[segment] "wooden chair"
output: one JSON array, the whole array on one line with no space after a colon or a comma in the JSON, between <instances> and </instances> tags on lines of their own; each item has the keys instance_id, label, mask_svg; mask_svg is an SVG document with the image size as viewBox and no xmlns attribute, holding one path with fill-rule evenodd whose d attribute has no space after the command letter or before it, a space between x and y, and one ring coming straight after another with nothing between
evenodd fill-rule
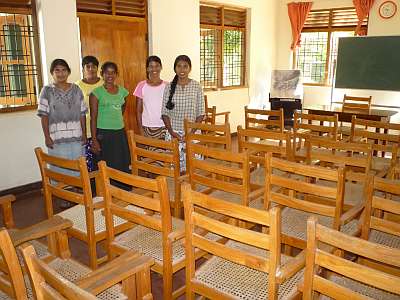
<instances>
[{"instance_id":1,"label":"wooden chair","mask_svg":"<svg viewBox=\"0 0 400 300\"><path fill-rule=\"evenodd\" d=\"M284 133L280 132L269 131L253 129L244 129L240 126L238 126L237 131L238 147L239 153L248 152L251 166L250 182L263 185L265 181L265 169L264 165L265 161L265 154L270 151L275 156L287 159L292 161L291 138L288 132Z\"/></svg>"},{"instance_id":2,"label":"wooden chair","mask_svg":"<svg viewBox=\"0 0 400 300\"><path fill-rule=\"evenodd\" d=\"M216 124L216 121L217 117L222 116L224 117L224 121L221 123L225 124L229 122L229 116L230 112L229 111L216 113L218 112L217 111L216 106L211 106L213 107L208 106L208 102L207 95L204 96L205 110L205 116L204 123L214 125Z\"/></svg>"},{"instance_id":3,"label":"wooden chair","mask_svg":"<svg viewBox=\"0 0 400 300\"><path fill-rule=\"evenodd\" d=\"M370 144L358 143L352 143L340 141L331 141L315 137L311 137L306 140L306 160L307 164L315 165L315 164L333 168L346 167L345 180L344 202L346 207L357 205L364 202L366 197L365 192L365 184L368 173L371 171L372 161L372 150ZM329 185L329 183L320 180L320 184L325 185Z\"/></svg>"},{"instance_id":4,"label":"wooden chair","mask_svg":"<svg viewBox=\"0 0 400 300\"><path fill-rule=\"evenodd\" d=\"M246 153L234 153L226 150L211 148L199 144L189 143L187 146L187 157L189 181L193 190L198 190L224 200L240 204L246 206L262 207L262 201L252 201L260 198L263 194L264 190L261 186L254 184L250 184L250 177L249 155ZM202 159L205 157L209 159Z\"/></svg>"},{"instance_id":5,"label":"wooden chair","mask_svg":"<svg viewBox=\"0 0 400 300\"><path fill-rule=\"evenodd\" d=\"M349 96L345 94L343 98L342 108L342 112L345 112L359 114L364 114L368 115L370 112L371 106L372 96L366 97L361 97ZM343 122L342 121L338 129L338 134L340 134L342 139L346 136L350 136L351 132L351 125L347 123L347 124Z\"/></svg>"},{"instance_id":6,"label":"wooden chair","mask_svg":"<svg viewBox=\"0 0 400 300\"><path fill-rule=\"evenodd\" d=\"M102 257L98 259L96 246L98 242L105 240L106 236L106 229L103 213L104 202L102 197L97 197L93 198L91 189L89 173L88 173L85 159L82 157L77 160L70 160L57 157L51 156L43 152L40 148L36 148L35 151L41 172L46 213L49 219L54 215L53 204L53 198L57 197L78 204L57 214L73 223L72 227L68 229L68 235L87 243L89 255L89 266L93 269L97 268L98 264L106 261L106 257ZM120 232L131 226L121 219L115 219L116 227L116 231ZM76 171L79 176L66 175L51 168L53 166Z\"/></svg>"},{"instance_id":7,"label":"wooden chair","mask_svg":"<svg viewBox=\"0 0 400 300\"><path fill-rule=\"evenodd\" d=\"M293 258L281 254L280 235L280 211L277 207L267 211L259 210L228 202L191 190L188 185L184 184L183 191L185 218L186 268L186 299L195 299L195 293L209 299L279 299L290 299L297 294L296 284L303 277L299 271L303 268L305 254L302 253ZM250 222L269 229L262 232L258 232L239 227L238 222ZM223 243L200 236L195 230L203 230L225 238L227 242ZM207 261L200 266L195 265L195 254L198 249L209 254ZM229 217L232 221L228 224L210 216L221 215ZM207 216L199 213L199 211L205 210L211 213Z\"/></svg>"},{"instance_id":8,"label":"wooden chair","mask_svg":"<svg viewBox=\"0 0 400 300\"><path fill-rule=\"evenodd\" d=\"M245 106L245 129L249 129L270 130L277 131L283 133L284 129L284 113L283 108L275 110L251 109Z\"/></svg>"},{"instance_id":9,"label":"wooden chair","mask_svg":"<svg viewBox=\"0 0 400 300\"><path fill-rule=\"evenodd\" d=\"M313 215L318 216L321 223L331 228L351 234L355 234L357 230L357 221L354 219L359 216L363 207L359 206L355 207L344 213L343 206L344 168L333 170L317 166L311 166L272 157L271 153L268 153L266 157L265 198L264 203L265 209L269 209L275 205L282 206L282 240L284 244L301 249L306 249L306 222L307 218ZM322 186L317 182L321 180L332 182L332 186Z\"/></svg>"},{"instance_id":10,"label":"wooden chair","mask_svg":"<svg viewBox=\"0 0 400 300\"><path fill-rule=\"evenodd\" d=\"M140 257L131 252L120 258L93 272L88 268L69 258L70 253L64 249L62 258L50 260L44 260L38 257L33 246L26 243L19 247L23 257L30 279L25 279L14 247L13 240L5 229L0 229L0 252L8 273L1 273L2 287L7 286L12 291L10 295L12 299L22 300L30 298L39 300L48 299L99 299L95 296L101 293L101 299L118 299L125 294L133 299L137 294L140 299L151 299L149 268L153 263L152 259L144 256ZM9 299L5 295L0 292L1 299ZM67 244L66 233L64 237ZM117 283L122 281L122 286Z\"/></svg>"},{"instance_id":11,"label":"wooden chair","mask_svg":"<svg viewBox=\"0 0 400 300\"><path fill-rule=\"evenodd\" d=\"M173 274L185 267L185 256L183 240L184 234L184 224L182 220L171 217L166 178L162 176L152 179L124 173L107 167L104 162L100 162L99 167L105 194L105 211L107 231L107 251L110 258L130 250L153 258L156 262L151 269L163 276L163 299L174 299L184 294L184 286L173 291ZM117 217L136 225L120 235L116 234L112 220ZM111 185L109 180L117 180L147 193L128 192ZM134 206L135 210L128 210L124 204Z\"/></svg>"},{"instance_id":12,"label":"wooden chair","mask_svg":"<svg viewBox=\"0 0 400 300\"><path fill-rule=\"evenodd\" d=\"M362 142L370 144L373 150L372 165L372 170L379 174L380 177L383 177L395 166L397 158L399 154L400 140L400 124L367 120L360 119L355 116L352 119L350 142L358 143Z\"/></svg>"},{"instance_id":13,"label":"wooden chair","mask_svg":"<svg viewBox=\"0 0 400 300\"><path fill-rule=\"evenodd\" d=\"M181 217L182 215L183 206L181 198L181 182L183 179L180 175L180 166L178 140L174 139L171 141L163 141L150 138L135 134L133 131L128 131L128 140L131 156L132 174L139 176L140 175L149 174L156 176L165 176L167 179L169 195L170 205L173 209L173 213L175 217Z\"/></svg>"},{"instance_id":14,"label":"wooden chair","mask_svg":"<svg viewBox=\"0 0 400 300\"><path fill-rule=\"evenodd\" d=\"M65 250L68 244L65 230L73 225L71 222L55 215L54 217L28 227L21 229L14 228L9 230L9 234L6 229L0 229L0 299L27 299L24 280L20 278L21 268L21 261L16 257L15 248L24 243L28 242L34 247L41 259L48 261L54 260L57 256L61 256L65 255ZM49 249L46 245L37 240L47 238L53 234L53 240L55 247ZM30 290L29 280L25 279L26 287ZM22 267L26 270L24 264ZM11 202L10 197L8 198Z\"/></svg>"},{"instance_id":15,"label":"wooden chair","mask_svg":"<svg viewBox=\"0 0 400 300\"><path fill-rule=\"evenodd\" d=\"M13 218L12 203L16 200L15 196L10 194L10 195L1 196L0 199L0 207L3 219L4 226L9 229L15 227L14 219Z\"/></svg>"},{"instance_id":16,"label":"wooden chair","mask_svg":"<svg viewBox=\"0 0 400 300\"><path fill-rule=\"evenodd\" d=\"M329 299L399 299L400 293L400 277L362 265L356 262L350 261L340 256L332 255L328 249L332 247L382 263L398 267L400 267L400 250L396 249L392 249L370 242L354 237L352 237L319 224L315 218L309 218L307 225L307 249L306 266L304 277L303 299L308 300L316 299L319 296L329 297Z\"/></svg>"},{"instance_id":17,"label":"wooden chair","mask_svg":"<svg viewBox=\"0 0 400 300\"><path fill-rule=\"evenodd\" d=\"M304 160L306 156L305 149L305 143L303 143L307 137L312 136L318 136L328 140L337 141L338 115L330 116L310 114L307 114L296 111L294 114L293 139L293 144L292 148L293 152L293 158L297 160Z\"/></svg>"},{"instance_id":18,"label":"wooden chair","mask_svg":"<svg viewBox=\"0 0 400 300\"><path fill-rule=\"evenodd\" d=\"M388 247L400 250L400 180L393 180L380 178L369 174L367 182L367 193L368 197L365 205L365 209L361 233L361 238ZM400 268L397 268L396 274L400 276ZM373 265L376 266L376 263L369 263Z\"/></svg>"},{"instance_id":19,"label":"wooden chair","mask_svg":"<svg viewBox=\"0 0 400 300\"><path fill-rule=\"evenodd\" d=\"M194 142L211 147L218 148L222 148L227 150L231 150L232 148L230 125L228 122L220 125L191 122L185 119L184 123L186 143L190 143Z\"/></svg>"}]
</instances>

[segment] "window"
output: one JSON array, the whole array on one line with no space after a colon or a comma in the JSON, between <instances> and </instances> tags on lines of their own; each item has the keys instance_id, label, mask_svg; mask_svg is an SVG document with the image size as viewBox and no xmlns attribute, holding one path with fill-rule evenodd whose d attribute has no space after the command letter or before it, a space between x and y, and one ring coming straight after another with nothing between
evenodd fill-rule
<instances>
[{"instance_id":1,"label":"window","mask_svg":"<svg viewBox=\"0 0 400 300\"><path fill-rule=\"evenodd\" d=\"M354 31L358 21L356 13L354 8L343 8L341 9L317 10L311 11L308 16L301 35L301 45L295 52L295 60L294 68L302 70L303 83L307 84L324 85L331 85L333 81L334 71L337 57L338 41L339 37L345 37L354 36ZM363 26L366 27L368 21L364 21Z\"/></svg>"},{"instance_id":2,"label":"window","mask_svg":"<svg viewBox=\"0 0 400 300\"><path fill-rule=\"evenodd\" d=\"M201 83L205 89L213 89L231 87L240 87L245 85L246 63L246 10L220 6L200 5L200 79Z\"/></svg>"},{"instance_id":3,"label":"window","mask_svg":"<svg viewBox=\"0 0 400 300\"><path fill-rule=\"evenodd\" d=\"M40 78L38 68L38 60L35 55L39 52L35 50L37 43L36 39L37 35L32 14L33 1L23 1L9 0L6 7L4 4L0 5L0 112L5 111L12 111L28 108L36 108L37 100L37 94L39 87Z\"/></svg>"}]
</instances>

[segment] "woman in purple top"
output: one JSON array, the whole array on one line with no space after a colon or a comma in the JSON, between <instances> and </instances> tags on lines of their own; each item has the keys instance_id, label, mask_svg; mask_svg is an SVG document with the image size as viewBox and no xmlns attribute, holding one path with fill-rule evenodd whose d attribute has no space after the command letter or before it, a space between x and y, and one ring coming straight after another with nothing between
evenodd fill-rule
<instances>
[{"instance_id":1,"label":"woman in purple top","mask_svg":"<svg viewBox=\"0 0 400 300\"><path fill-rule=\"evenodd\" d=\"M166 84L160 77L160 73L162 69L162 64L160 58L156 56L149 56L146 61L147 80L141 81L137 86L134 92L137 100L136 113L137 122L140 133L145 136L165 140L166 129L161 118L161 108L163 99L163 95Z\"/></svg>"}]
</instances>

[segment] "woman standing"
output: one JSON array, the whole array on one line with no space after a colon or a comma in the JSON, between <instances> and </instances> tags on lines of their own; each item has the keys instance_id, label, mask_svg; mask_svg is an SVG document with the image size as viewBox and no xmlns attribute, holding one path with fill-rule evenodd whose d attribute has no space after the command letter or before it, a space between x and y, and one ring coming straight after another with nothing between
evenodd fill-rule
<instances>
[{"instance_id":1,"label":"woman standing","mask_svg":"<svg viewBox=\"0 0 400 300\"><path fill-rule=\"evenodd\" d=\"M201 85L196 81L188 77L191 70L191 61L189 57L185 55L180 55L175 59L174 66L175 76L171 83L167 84L164 92L162 108L162 118L168 131L166 137L166 141L176 137L179 141L180 160L181 172L186 171L186 155L185 151L186 147L184 140L184 120L187 119L193 122L201 122L203 119L205 114L204 97Z\"/></svg>"},{"instance_id":2,"label":"woman standing","mask_svg":"<svg viewBox=\"0 0 400 300\"><path fill-rule=\"evenodd\" d=\"M47 148L50 155L75 160L84 154L84 146L86 143L86 117L87 109L82 92L77 85L68 82L68 78L71 72L70 68L66 61L62 59L56 59L51 63L50 70L54 83L44 86L39 97L38 114L41 118L41 122ZM53 169L68 175L77 176L77 172L75 171L53 167ZM65 208L69 206L69 202L65 201L60 205Z\"/></svg>"},{"instance_id":3,"label":"woman standing","mask_svg":"<svg viewBox=\"0 0 400 300\"><path fill-rule=\"evenodd\" d=\"M109 167L129 173L130 158L128 145L124 128L123 114L125 106L125 98L130 93L123 87L114 83L118 75L118 68L116 64L112 62L105 62L101 68L101 75L104 81L103 85L93 90L89 98L90 104L91 127L92 139L92 151L99 156L99 160L104 160Z\"/></svg>"},{"instance_id":4,"label":"woman standing","mask_svg":"<svg viewBox=\"0 0 400 300\"><path fill-rule=\"evenodd\" d=\"M83 92L85 104L89 107L89 97L92 91L96 88L104 84L103 80L98 76L98 70L99 62L97 58L93 56L85 56L82 60L83 79L77 81L76 83L80 88ZM88 168L89 172L95 170L96 168L92 151L91 150L91 140L90 119L88 116L86 119L86 124L87 136L88 140L85 146L85 154Z\"/></svg>"},{"instance_id":5,"label":"woman standing","mask_svg":"<svg viewBox=\"0 0 400 300\"><path fill-rule=\"evenodd\" d=\"M141 81L137 86L134 92L137 100L136 105L136 115L138 127L140 134L145 135L143 136L164 140L165 138L166 130L163 122L161 118L161 109L166 82L165 82L159 77L162 69L162 64L160 58L156 56L149 56L146 61L147 80Z\"/></svg>"}]
</instances>

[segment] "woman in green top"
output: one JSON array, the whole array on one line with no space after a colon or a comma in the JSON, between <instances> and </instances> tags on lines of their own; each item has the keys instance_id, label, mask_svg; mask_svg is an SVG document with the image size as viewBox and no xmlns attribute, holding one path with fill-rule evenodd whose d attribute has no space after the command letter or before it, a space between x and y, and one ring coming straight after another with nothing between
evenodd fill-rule
<instances>
[{"instance_id":1,"label":"woman in green top","mask_svg":"<svg viewBox=\"0 0 400 300\"><path fill-rule=\"evenodd\" d=\"M130 158L128 145L124 127L123 113L125 106L125 98L130 93L123 87L114 83L118 74L118 69L116 64L112 62L105 62L101 68L101 75L104 81L103 85L98 87L93 90L89 98L91 122L92 144L92 151L97 154L99 160L104 160L109 167L129 173Z\"/></svg>"}]
</instances>

